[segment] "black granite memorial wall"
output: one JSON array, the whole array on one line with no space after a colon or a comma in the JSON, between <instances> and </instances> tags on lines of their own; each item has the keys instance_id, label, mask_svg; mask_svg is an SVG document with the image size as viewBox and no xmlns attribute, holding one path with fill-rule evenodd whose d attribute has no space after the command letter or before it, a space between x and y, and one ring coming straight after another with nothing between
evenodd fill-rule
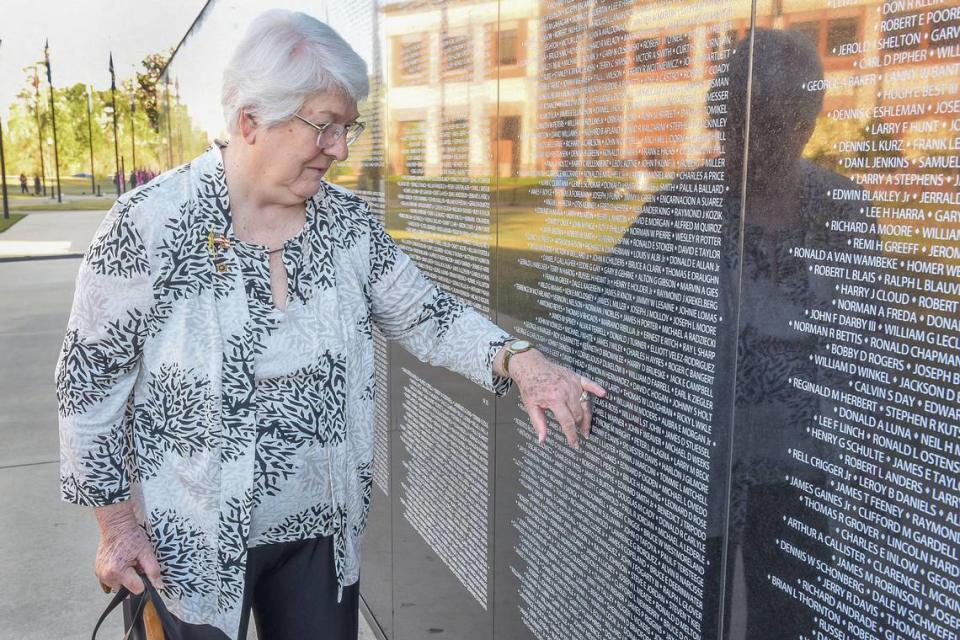
<instances>
[{"instance_id":1,"label":"black granite memorial wall","mask_svg":"<svg viewBox=\"0 0 960 640\"><path fill-rule=\"evenodd\" d=\"M512 0L350 1L306 2L302 8L339 28L370 64L372 96L362 110L369 130L332 177L367 198L402 247L430 277L548 355L604 384L610 395L595 403L594 434L575 451L556 432L539 445L515 392L500 400L378 339L378 433L372 513L364 549L362 592L367 613L388 640L895 639L960 638L960 50L960 3L956 0ZM176 131L211 97L184 99L191 58L206 50L197 44L177 53L167 79L171 158L179 155ZM192 41L203 42L205 29L237 18L217 1Z\"/></svg>"}]
</instances>

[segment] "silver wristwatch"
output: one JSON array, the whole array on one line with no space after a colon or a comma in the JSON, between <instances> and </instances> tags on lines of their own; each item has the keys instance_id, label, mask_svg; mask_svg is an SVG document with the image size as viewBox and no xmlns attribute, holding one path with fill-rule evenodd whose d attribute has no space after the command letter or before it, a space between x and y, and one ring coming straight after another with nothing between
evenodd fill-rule
<instances>
[{"instance_id":1,"label":"silver wristwatch","mask_svg":"<svg viewBox=\"0 0 960 640\"><path fill-rule=\"evenodd\" d=\"M509 363L512 356L531 350L533 346L531 343L525 340L516 340L505 346L505 351L506 351L503 362L503 369L507 376L510 376L509 367Z\"/></svg>"}]
</instances>

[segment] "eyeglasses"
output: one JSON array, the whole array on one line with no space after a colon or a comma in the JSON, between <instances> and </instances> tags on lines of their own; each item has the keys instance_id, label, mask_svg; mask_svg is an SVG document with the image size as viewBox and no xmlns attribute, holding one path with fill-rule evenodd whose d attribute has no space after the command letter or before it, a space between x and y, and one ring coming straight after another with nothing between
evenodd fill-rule
<instances>
[{"instance_id":1,"label":"eyeglasses","mask_svg":"<svg viewBox=\"0 0 960 640\"><path fill-rule=\"evenodd\" d=\"M345 140L347 146L352 145L361 135L365 127L364 123L358 121L344 126L334 123L329 122L323 123L314 123L304 118L298 114L294 114L295 117L314 129L318 132L316 141L316 145L321 148L326 148L335 144L342 138Z\"/></svg>"}]
</instances>

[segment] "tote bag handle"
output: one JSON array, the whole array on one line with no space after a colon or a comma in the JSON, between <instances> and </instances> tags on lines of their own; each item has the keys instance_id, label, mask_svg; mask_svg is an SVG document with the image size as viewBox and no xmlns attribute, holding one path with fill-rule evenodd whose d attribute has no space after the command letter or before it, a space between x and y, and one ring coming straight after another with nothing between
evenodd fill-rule
<instances>
[{"instance_id":1,"label":"tote bag handle","mask_svg":"<svg viewBox=\"0 0 960 640\"><path fill-rule=\"evenodd\" d=\"M144 597L140 598L139 602L133 613L129 628L125 629L122 640L128 640L139 622L143 620L147 635L147 640L168 640L160 611L166 611L158 592L143 573L138 573L145 586ZM107 606L97 621L92 636L92 640L96 640L97 634L105 619L130 596L131 592L125 587L121 587Z\"/></svg>"}]
</instances>

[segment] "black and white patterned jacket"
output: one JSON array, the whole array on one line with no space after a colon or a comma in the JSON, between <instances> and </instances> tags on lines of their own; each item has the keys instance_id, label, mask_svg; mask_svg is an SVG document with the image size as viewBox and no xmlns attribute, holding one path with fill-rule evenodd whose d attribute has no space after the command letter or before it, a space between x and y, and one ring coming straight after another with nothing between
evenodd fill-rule
<instances>
[{"instance_id":1,"label":"black and white patterned jacket","mask_svg":"<svg viewBox=\"0 0 960 640\"><path fill-rule=\"evenodd\" d=\"M171 171L119 200L101 225L80 267L73 306L56 371L61 447L61 487L65 501L95 507L132 499L152 540L163 571L163 594L170 611L186 622L212 624L234 638L239 622L255 470L256 413L254 363L277 320L252 303L235 252L210 244L210 238L231 235L231 216L220 148L213 146L191 163ZM308 215L291 294L312 311L317 328L298 345L308 354L303 383L321 387L322 406L305 413L339 435L328 439L331 504L316 504L315 517L293 523L307 537L334 531L336 567L341 586L356 583L359 571L359 546L369 506L374 434L374 368L372 323L425 362L450 368L491 390L504 393L510 381L492 376L492 357L510 337L488 320L430 282L398 248L362 200L345 190L326 183L307 204ZM290 402L298 404L297 384L292 384Z\"/></svg>"}]
</instances>

